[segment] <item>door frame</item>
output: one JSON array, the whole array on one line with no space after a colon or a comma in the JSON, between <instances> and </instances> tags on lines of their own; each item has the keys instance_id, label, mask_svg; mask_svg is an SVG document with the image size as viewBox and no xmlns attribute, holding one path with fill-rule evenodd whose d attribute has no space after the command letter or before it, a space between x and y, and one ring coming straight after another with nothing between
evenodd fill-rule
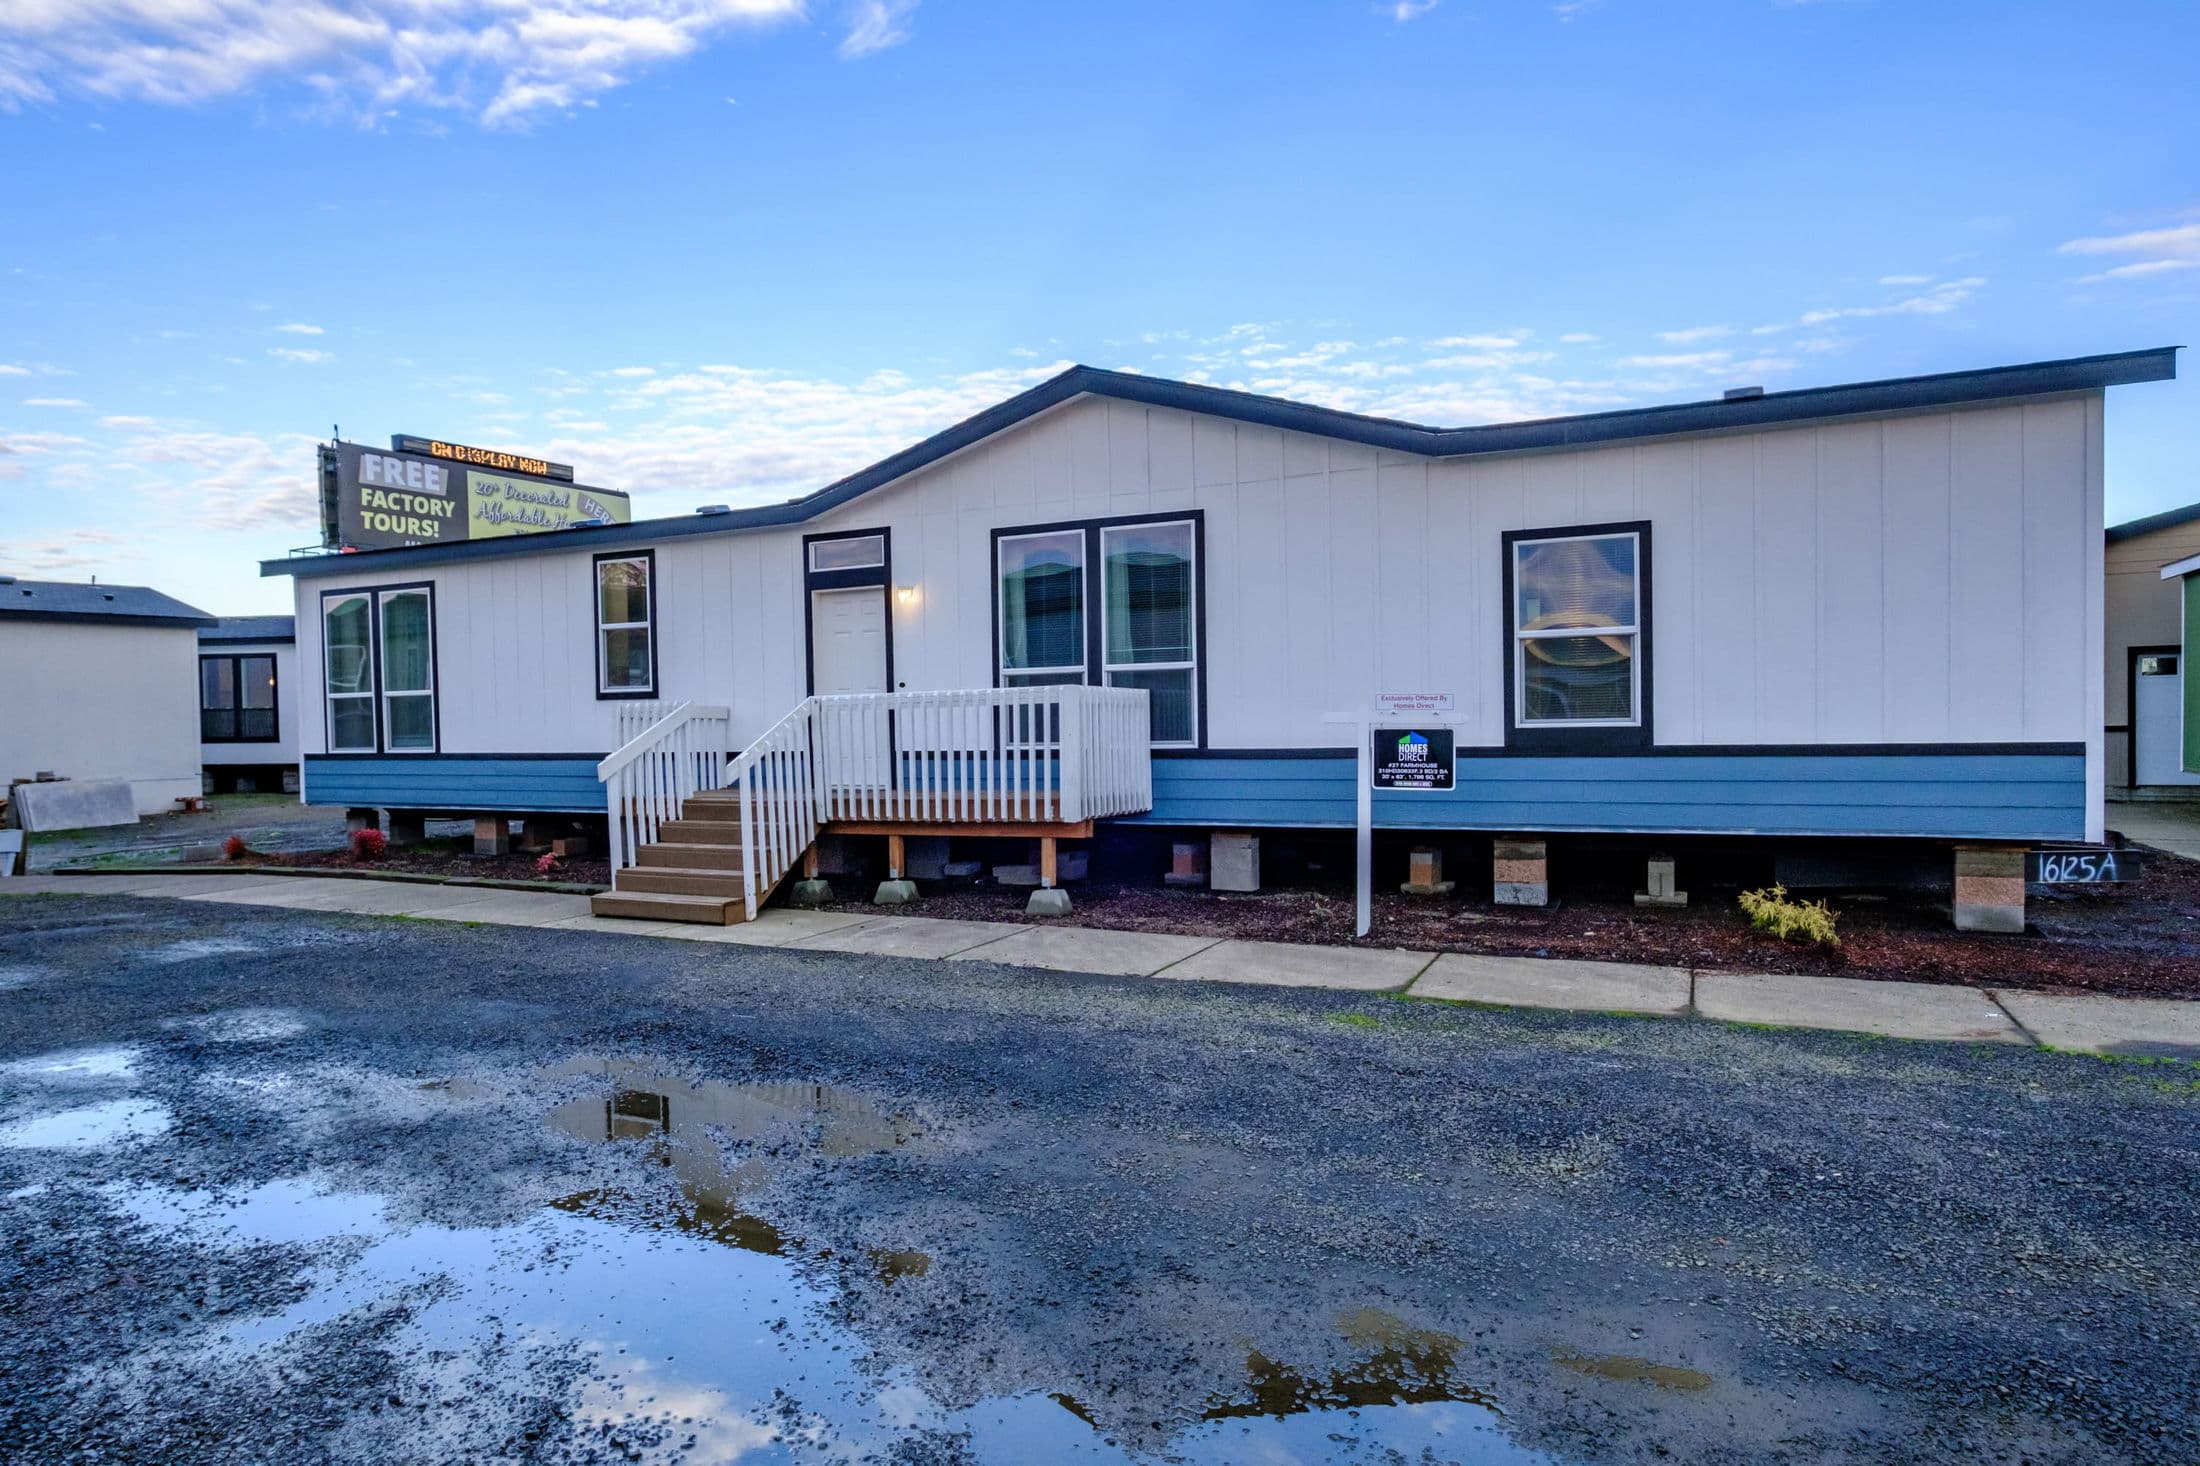
<instances>
[{"instance_id":1,"label":"door frame","mask_svg":"<svg viewBox=\"0 0 2200 1466\"><path fill-rule=\"evenodd\" d=\"M2142 656L2174 654L2179 656L2178 674L2181 681L2185 671L2182 645L2134 645L2126 648L2126 696L2127 718L2125 729L2127 744L2127 761L2126 788L2131 791L2141 787L2177 787L2173 786L2142 786L2138 779L2139 751L2139 722L2137 702L2137 662ZM2177 763L2182 768L2183 750L2179 746Z\"/></svg>"},{"instance_id":2,"label":"door frame","mask_svg":"<svg viewBox=\"0 0 2200 1466\"><path fill-rule=\"evenodd\" d=\"M895 612L892 593L892 546L890 529L881 527L804 535L801 542L804 626L805 695L815 695L814 593L821 590L844 590L875 587L881 588L884 617L886 691L897 690L895 651ZM811 546L817 542L876 537L882 541L882 563L876 567L819 571L811 568Z\"/></svg>"}]
</instances>

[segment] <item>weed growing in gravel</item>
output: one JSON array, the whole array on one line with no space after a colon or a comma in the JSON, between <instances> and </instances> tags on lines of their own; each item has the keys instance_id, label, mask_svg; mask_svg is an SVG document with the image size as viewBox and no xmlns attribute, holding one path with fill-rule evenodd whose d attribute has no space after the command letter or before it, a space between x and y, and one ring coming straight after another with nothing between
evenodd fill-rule
<instances>
[{"instance_id":1,"label":"weed growing in gravel","mask_svg":"<svg viewBox=\"0 0 2200 1466\"><path fill-rule=\"evenodd\" d=\"M1841 946L1835 928L1836 918L1825 901L1808 902L1790 899L1784 885L1776 884L1768 888L1740 893L1739 904L1749 917L1752 927L1784 941L1834 948Z\"/></svg>"},{"instance_id":2,"label":"weed growing in gravel","mask_svg":"<svg viewBox=\"0 0 2200 1466\"><path fill-rule=\"evenodd\" d=\"M1373 1016L1361 1013L1331 1014L1331 1021L1347 1026L1362 1029L1372 1029L1380 1026L1380 1021Z\"/></svg>"}]
</instances>

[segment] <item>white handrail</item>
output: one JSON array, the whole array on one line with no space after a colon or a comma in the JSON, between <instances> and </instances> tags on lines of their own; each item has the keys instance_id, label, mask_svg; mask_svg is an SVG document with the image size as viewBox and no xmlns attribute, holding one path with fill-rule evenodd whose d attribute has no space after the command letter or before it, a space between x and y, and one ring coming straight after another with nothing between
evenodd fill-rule
<instances>
[{"instance_id":1,"label":"white handrail","mask_svg":"<svg viewBox=\"0 0 2200 1466\"><path fill-rule=\"evenodd\" d=\"M753 921L761 901L816 840L820 823L813 747L817 698L808 698L738 755L726 763L722 787L738 790L742 852L742 882L746 918Z\"/></svg>"},{"instance_id":2,"label":"white handrail","mask_svg":"<svg viewBox=\"0 0 2200 1466\"><path fill-rule=\"evenodd\" d=\"M682 701L599 763L596 771L606 790L612 876L634 863L640 846L654 842L663 823L680 818L683 802L697 791L719 788L730 731L730 709Z\"/></svg>"}]
</instances>

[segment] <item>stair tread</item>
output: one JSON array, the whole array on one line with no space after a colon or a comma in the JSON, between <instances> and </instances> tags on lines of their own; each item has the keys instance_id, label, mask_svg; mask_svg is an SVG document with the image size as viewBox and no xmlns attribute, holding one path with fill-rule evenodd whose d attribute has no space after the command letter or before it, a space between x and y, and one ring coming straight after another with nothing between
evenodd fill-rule
<instances>
[{"instance_id":1,"label":"stair tread","mask_svg":"<svg viewBox=\"0 0 2200 1466\"><path fill-rule=\"evenodd\" d=\"M615 890L601 895L615 895L624 900L657 904L683 906L721 906L740 899L739 895L731 897L686 893L670 893L629 890Z\"/></svg>"}]
</instances>

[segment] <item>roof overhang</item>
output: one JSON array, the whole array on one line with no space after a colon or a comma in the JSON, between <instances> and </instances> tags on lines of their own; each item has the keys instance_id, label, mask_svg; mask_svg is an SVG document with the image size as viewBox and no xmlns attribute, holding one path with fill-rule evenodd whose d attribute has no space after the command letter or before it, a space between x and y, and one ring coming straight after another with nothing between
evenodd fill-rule
<instances>
[{"instance_id":1,"label":"roof overhang","mask_svg":"<svg viewBox=\"0 0 2200 1466\"><path fill-rule=\"evenodd\" d=\"M2193 555L2165 565L2160 569L2159 578L2163 580L2179 579L2200 571L2200 555Z\"/></svg>"},{"instance_id":2,"label":"roof overhang","mask_svg":"<svg viewBox=\"0 0 2200 1466\"><path fill-rule=\"evenodd\" d=\"M2175 378L2177 346L1990 368L1486 426L1440 428L1375 417L1229 389L1079 365L801 499L754 508L488 539L264 561L261 575L316 578L479 559L630 548L690 535L760 530L803 523L1079 396L1090 395L1197 413L1431 458L1524 453L1596 446L1643 439L1731 432L1829 420L1922 412L1968 404L2099 391L2107 387Z\"/></svg>"}]
</instances>

